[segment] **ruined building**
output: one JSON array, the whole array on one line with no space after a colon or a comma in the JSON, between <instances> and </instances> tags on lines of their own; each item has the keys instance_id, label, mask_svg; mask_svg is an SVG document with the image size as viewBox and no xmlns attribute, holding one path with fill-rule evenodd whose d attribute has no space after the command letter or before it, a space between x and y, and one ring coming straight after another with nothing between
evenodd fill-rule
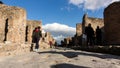
<instances>
[{"instance_id":1,"label":"ruined building","mask_svg":"<svg viewBox=\"0 0 120 68\"><path fill-rule=\"evenodd\" d=\"M30 43L32 43L32 37L33 31L36 27L40 26L41 28L41 33L43 31L42 26L42 22L41 21L31 20L27 20L26 28L25 32L26 30L26 36L25 34L26 38L25 36L25 42ZM40 46L40 49L50 48L49 44L49 40L50 42L51 40L54 45L56 41L55 40L49 32L45 32L47 33L42 33L42 36L39 42Z\"/></svg>"},{"instance_id":2,"label":"ruined building","mask_svg":"<svg viewBox=\"0 0 120 68\"><path fill-rule=\"evenodd\" d=\"M81 45L82 43L82 24L81 23L77 23L76 26L76 34L73 38L73 41L75 45Z\"/></svg>"},{"instance_id":3,"label":"ruined building","mask_svg":"<svg viewBox=\"0 0 120 68\"><path fill-rule=\"evenodd\" d=\"M2 3L0 3L0 56L7 55L19 54L23 53L30 52L30 49L32 41L32 33L35 28L39 26L42 28L42 23L41 21L27 20L26 17L27 19L26 15L26 11L25 9L13 6L8 6ZM50 33L46 32L47 33L43 33L39 43L40 44L40 48L45 49L45 48L49 48L50 47L49 45L49 41L52 41L54 45L55 41L51 35ZM7 45L9 46L4 46ZM42 29L41 30L42 32Z\"/></svg>"},{"instance_id":4,"label":"ruined building","mask_svg":"<svg viewBox=\"0 0 120 68\"><path fill-rule=\"evenodd\" d=\"M105 28L104 26L105 32L105 40L106 44L120 44L120 0L119 2L115 2L111 4L106 8L105 7L104 14L104 20Z\"/></svg>"},{"instance_id":5,"label":"ruined building","mask_svg":"<svg viewBox=\"0 0 120 68\"><path fill-rule=\"evenodd\" d=\"M103 34L102 32L103 35L101 36L103 37L102 40L104 44L120 44L120 35L119 37L120 33L119 31L120 29L120 1L116 2L115 2L111 4L107 7L105 8L104 13L104 19L96 18L88 17L86 13L83 17L83 19L82 23L78 23L76 26L76 34L73 38L72 41L75 41L77 37L77 40L78 38L80 43L82 41L80 40L82 35L85 31L85 27L87 27L89 23L90 23L92 27L94 30L95 31L97 26L99 26L102 30Z\"/></svg>"},{"instance_id":6,"label":"ruined building","mask_svg":"<svg viewBox=\"0 0 120 68\"><path fill-rule=\"evenodd\" d=\"M23 8L15 7L13 5L13 7L2 4L0 4L0 42L6 42L4 41L16 43L17 42L24 43L25 41L25 34L26 20L26 12Z\"/></svg>"},{"instance_id":7,"label":"ruined building","mask_svg":"<svg viewBox=\"0 0 120 68\"><path fill-rule=\"evenodd\" d=\"M75 44L75 46L82 45L82 35L85 31L85 27L87 27L89 23L90 25L91 23L91 25L94 30L95 31L98 25L102 30L103 34L103 38L104 36L104 20L100 18L98 18L88 17L86 13L85 15L84 13L82 23L77 23L76 26L76 34L73 38L72 36L72 42L73 44L72 43L73 47ZM66 39L69 43L71 40L70 40L66 38L65 39L63 42L64 42L64 44ZM71 43L67 44L68 45Z\"/></svg>"},{"instance_id":8,"label":"ruined building","mask_svg":"<svg viewBox=\"0 0 120 68\"><path fill-rule=\"evenodd\" d=\"M83 15L83 20L82 20L82 23L80 23L76 25L76 35L78 36L76 38L77 38L77 40L79 40L79 44L82 44L82 35L85 32L85 27L87 27L88 26L88 24L91 24L91 26L93 28L94 31L96 31L97 26L99 26L102 29L103 35L102 34L103 37L102 40L104 39L104 20L100 18L93 18L93 17L88 17L88 15L86 14ZM95 33L95 32L94 33Z\"/></svg>"},{"instance_id":9,"label":"ruined building","mask_svg":"<svg viewBox=\"0 0 120 68\"><path fill-rule=\"evenodd\" d=\"M87 14L84 14L82 24L82 33L84 33L85 29L86 26L87 28L88 24L92 24L91 25L94 30L95 31L98 25L103 31L104 24L104 20L100 18L98 18L88 17Z\"/></svg>"},{"instance_id":10,"label":"ruined building","mask_svg":"<svg viewBox=\"0 0 120 68\"><path fill-rule=\"evenodd\" d=\"M77 37L80 43L78 44L82 43L82 35L85 31L85 27L87 27L89 23L90 25L91 23L91 26L95 32L98 25L102 30L103 33L104 33L104 20L100 18L87 17L89 16L86 14L84 14L83 17L82 23L77 24L76 29L76 31ZM78 36L78 34L79 34L79 35ZM103 38L102 37L102 39L103 39ZM104 34L103 34L103 35L104 35Z\"/></svg>"},{"instance_id":11,"label":"ruined building","mask_svg":"<svg viewBox=\"0 0 120 68\"><path fill-rule=\"evenodd\" d=\"M32 43L32 37L33 31L36 27L40 26L42 29L42 22L40 21L31 20L27 20L26 29L26 34L25 41L29 43Z\"/></svg>"}]
</instances>

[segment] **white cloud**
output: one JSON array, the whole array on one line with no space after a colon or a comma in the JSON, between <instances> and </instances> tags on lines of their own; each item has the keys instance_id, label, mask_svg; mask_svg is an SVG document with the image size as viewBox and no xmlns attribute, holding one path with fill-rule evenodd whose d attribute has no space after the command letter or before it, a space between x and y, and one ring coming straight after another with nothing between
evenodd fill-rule
<instances>
[{"instance_id":1,"label":"white cloud","mask_svg":"<svg viewBox=\"0 0 120 68\"><path fill-rule=\"evenodd\" d=\"M53 23L49 24L43 25L43 29L47 32L50 32L57 41L59 42L65 38L66 37L70 37L74 36L76 32L76 28L67 26L67 25L56 23Z\"/></svg>"},{"instance_id":2,"label":"white cloud","mask_svg":"<svg viewBox=\"0 0 120 68\"><path fill-rule=\"evenodd\" d=\"M62 40L66 37L62 35L58 35L60 36L53 36L55 40L59 43L62 41L60 40Z\"/></svg>"},{"instance_id":3,"label":"white cloud","mask_svg":"<svg viewBox=\"0 0 120 68\"><path fill-rule=\"evenodd\" d=\"M71 4L75 4L74 5L78 6L83 3L84 3L84 0L69 0L70 5Z\"/></svg>"},{"instance_id":4,"label":"white cloud","mask_svg":"<svg viewBox=\"0 0 120 68\"><path fill-rule=\"evenodd\" d=\"M69 0L69 4L72 4L78 7L82 6L81 5L85 8L83 9L92 10L96 10L107 6L111 3L115 2L116 1L120 1L120 0Z\"/></svg>"},{"instance_id":5,"label":"white cloud","mask_svg":"<svg viewBox=\"0 0 120 68\"><path fill-rule=\"evenodd\" d=\"M69 6L65 6L64 8L61 8L61 10L65 10L70 11L74 9Z\"/></svg>"}]
</instances>

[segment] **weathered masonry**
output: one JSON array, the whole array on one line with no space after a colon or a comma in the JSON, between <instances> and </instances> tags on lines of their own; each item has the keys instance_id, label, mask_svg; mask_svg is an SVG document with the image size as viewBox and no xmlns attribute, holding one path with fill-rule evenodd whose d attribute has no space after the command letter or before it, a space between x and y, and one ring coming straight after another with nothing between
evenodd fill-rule
<instances>
[{"instance_id":1,"label":"weathered masonry","mask_svg":"<svg viewBox=\"0 0 120 68\"><path fill-rule=\"evenodd\" d=\"M105 30L105 40L106 44L120 44L120 0L119 2L115 2L111 4L106 8L105 7L104 14L104 20L105 28L104 26Z\"/></svg>"},{"instance_id":2,"label":"weathered masonry","mask_svg":"<svg viewBox=\"0 0 120 68\"><path fill-rule=\"evenodd\" d=\"M25 41L25 34L26 20L26 11L24 9L17 7L8 6L3 4L0 4L0 42L5 42L6 41L15 43L16 42L24 43Z\"/></svg>"}]
</instances>

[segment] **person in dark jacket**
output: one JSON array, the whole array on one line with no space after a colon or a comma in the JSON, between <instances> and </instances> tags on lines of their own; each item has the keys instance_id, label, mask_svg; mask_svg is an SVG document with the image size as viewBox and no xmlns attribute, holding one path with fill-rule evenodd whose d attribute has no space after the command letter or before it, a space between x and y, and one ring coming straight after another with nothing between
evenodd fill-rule
<instances>
[{"instance_id":1,"label":"person in dark jacket","mask_svg":"<svg viewBox=\"0 0 120 68\"><path fill-rule=\"evenodd\" d=\"M96 43L97 45L101 45L102 41L102 32L100 28L98 27L100 26L97 26L96 33Z\"/></svg>"},{"instance_id":2,"label":"person in dark jacket","mask_svg":"<svg viewBox=\"0 0 120 68\"><path fill-rule=\"evenodd\" d=\"M35 31L37 28L37 27L33 30L32 35L32 43L35 43L35 37L34 34L35 36Z\"/></svg>"},{"instance_id":3,"label":"person in dark jacket","mask_svg":"<svg viewBox=\"0 0 120 68\"><path fill-rule=\"evenodd\" d=\"M85 28L85 32L87 36L87 45L94 45L94 31L92 27L91 28L91 24L87 24L89 25Z\"/></svg>"},{"instance_id":4,"label":"person in dark jacket","mask_svg":"<svg viewBox=\"0 0 120 68\"><path fill-rule=\"evenodd\" d=\"M34 41L36 44L35 49L38 50L39 48L39 41L42 36L41 30L40 32L41 27L37 27L34 32L34 40L36 41Z\"/></svg>"}]
</instances>

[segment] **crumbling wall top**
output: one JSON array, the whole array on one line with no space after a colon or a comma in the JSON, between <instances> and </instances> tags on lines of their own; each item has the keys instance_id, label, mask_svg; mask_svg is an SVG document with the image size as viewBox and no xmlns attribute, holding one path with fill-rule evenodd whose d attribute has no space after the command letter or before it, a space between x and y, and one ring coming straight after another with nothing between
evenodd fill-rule
<instances>
[{"instance_id":1,"label":"crumbling wall top","mask_svg":"<svg viewBox=\"0 0 120 68\"><path fill-rule=\"evenodd\" d=\"M4 4L0 4L0 16L2 16L4 18L10 17L11 16L17 18L19 15L26 14L26 10L22 8L13 6L9 6Z\"/></svg>"}]
</instances>

